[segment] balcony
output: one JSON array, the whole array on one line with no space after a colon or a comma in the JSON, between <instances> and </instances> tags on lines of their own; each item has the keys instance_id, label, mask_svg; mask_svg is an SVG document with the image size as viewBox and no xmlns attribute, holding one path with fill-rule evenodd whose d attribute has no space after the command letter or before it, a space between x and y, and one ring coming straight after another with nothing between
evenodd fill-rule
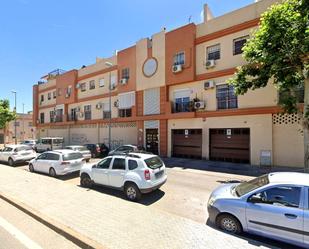
<instances>
[{"instance_id":1,"label":"balcony","mask_svg":"<svg viewBox=\"0 0 309 249\"><path fill-rule=\"evenodd\" d=\"M78 121L77 114L72 114L74 115L71 114L69 115L67 115L67 121L69 122Z\"/></svg>"}]
</instances>

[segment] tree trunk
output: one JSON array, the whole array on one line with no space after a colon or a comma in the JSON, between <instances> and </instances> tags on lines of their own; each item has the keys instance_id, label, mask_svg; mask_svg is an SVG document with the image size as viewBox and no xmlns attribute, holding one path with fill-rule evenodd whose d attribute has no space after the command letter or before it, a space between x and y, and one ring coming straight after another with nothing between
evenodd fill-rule
<instances>
[{"instance_id":1,"label":"tree trunk","mask_svg":"<svg viewBox=\"0 0 309 249\"><path fill-rule=\"evenodd\" d=\"M305 172L308 172L309 174L309 123L308 121L309 117L305 115L307 114L308 116L309 111L309 107L308 109L309 103L309 78L306 77L304 83L304 124L303 128L304 140L304 164Z\"/></svg>"}]
</instances>

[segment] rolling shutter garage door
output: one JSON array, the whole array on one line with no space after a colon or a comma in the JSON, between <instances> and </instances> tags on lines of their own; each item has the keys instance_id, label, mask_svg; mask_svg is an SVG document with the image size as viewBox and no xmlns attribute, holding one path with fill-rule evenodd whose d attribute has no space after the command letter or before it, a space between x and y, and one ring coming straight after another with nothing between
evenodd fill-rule
<instances>
[{"instance_id":1,"label":"rolling shutter garage door","mask_svg":"<svg viewBox=\"0 0 309 249\"><path fill-rule=\"evenodd\" d=\"M250 128L235 128L233 129L210 129L209 134L210 132L210 160L225 161L239 163L250 163Z\"/></svg>"},{"instance_id":2,"label":"rolling shutter garage door","mask_svg":"<svg viewBox=\"0 0 309 249\"><path fill-rule=\"evenodd\" d=\"M176 130L172 130L172 156L175 157L192 158L201 159L202 157L202 129L174 129Z\"/></svg>"}]
</instances>

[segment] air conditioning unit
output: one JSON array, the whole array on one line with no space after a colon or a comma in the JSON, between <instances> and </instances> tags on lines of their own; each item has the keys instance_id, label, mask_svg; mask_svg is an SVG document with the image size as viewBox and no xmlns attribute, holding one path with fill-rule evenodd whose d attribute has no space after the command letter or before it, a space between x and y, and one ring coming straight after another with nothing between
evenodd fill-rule
<instances>
[{"instance_id":1,"label":"air conditioning unit","mask_svg":"<svg viewBox=\"0 0 309 249\"><path fill-rule=\"evenodd\" d=\"M205 102L203 101L198 101L200 102L195 102L194 104L194 108L197 109L204 109L205 107Z\"/></svg>"},{"instance_id":2,"label":"air conditioning unit","mask_svg":"<svg viewBox=\"0 0 309 249\"><path fill-rule=\"evenodd\" d=\"M121 85L123 85L127 84L128 80L127 78L122 78L120 81Z\"/></svg>"},{"instance_id":3,"label":"air conditioning unit","mask_svg":"<svg viewBox=\"0 0 309 249\"><path fill-rule=\"evenodd\" d=\"M79 83L76 84L76 89L79 89L81 86L81 84Z\"/></svg>"},{"instance_id":4,"label":"air conditioning unit","mask_svg":"<svg viewBox=\"0 0 309 249\"><path fill-rule=\"evenodd\" d=\"M210 89L215 87L215 82L213 81L208 81L204 82L204 88L205 90Z\"/></svg>"},{"instance_id":5,"label":"air conditioning unit","mask_svg":"<svg viewBox=\"0 0 309 249\"><path fill-rule=\"evenodd\" d=\"M173 65L172 70L173 73L177 73L182 71L182 65Z\"/></svg>"},{"instance_id":6,"label":"air conditioning unit","mask_svg":"<svg viewBox=\"0 0 309 249\"><path fill-rule=\"evenodd\" d=\"M102 107L102 103L98 103L97 105L96 103L96 109L101 109Z\"/></svg>"},{"instance_id":7,"label":"air conditioning unit","mask_svg":"<svg viewBox=\"0 0 309 249\"><path fill-rule=\"evenodd\" d=\"M205 64L205 65L207 69L212 68L215 66L215 60L207 60Z\"/></svg>"},{"instance_id":8,"label":"air conditioning unit","mask_svg":"<svg viewBox=\"0 0 309 249\"><path fill-rule=\"evenodd\" d=\"M118 100L114 102L114 107L118 107L119 105L119 104Z\"/></svg>"},{"instance_id":9,"label":"air conditioning unit","mask_svg":"<svg viewBox=\"0 0 309 249\"><path fill-rule=\"evenodd\" d=\"M80 112L79 115L80 118L83 118L84 117L84 113L82 112Z\"/></svg>"}]
</instances>

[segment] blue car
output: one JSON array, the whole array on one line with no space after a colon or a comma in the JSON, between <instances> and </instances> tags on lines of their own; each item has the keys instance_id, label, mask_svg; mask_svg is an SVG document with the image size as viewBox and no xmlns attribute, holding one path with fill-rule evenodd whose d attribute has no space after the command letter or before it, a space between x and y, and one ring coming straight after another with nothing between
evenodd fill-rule
<instances>
[{"instance_id":1,"label":"blue car","mask_svg":"<svg viewBox=\"0 0 309 249\"><path fill-rule=\"evenodd\" d=\"M272 173L258 177L248 182L229 184L225 184L214 190L209 199L208 204L209 221L215 224L224 231L237 234L242 232L246 232L263 236L289 243L299 246L309 248L309 174L301 173L281 172L279 173Z\"/></svg>"}]
</instances>

